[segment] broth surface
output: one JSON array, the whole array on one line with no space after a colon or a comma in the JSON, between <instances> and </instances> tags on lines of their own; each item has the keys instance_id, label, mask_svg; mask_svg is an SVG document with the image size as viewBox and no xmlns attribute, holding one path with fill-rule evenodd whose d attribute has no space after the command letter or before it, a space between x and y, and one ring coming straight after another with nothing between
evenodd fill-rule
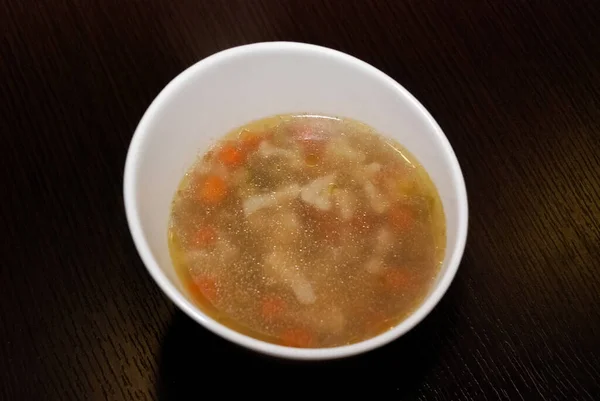
<instances>
[{"instance_id":1,"label":"broth surface","mask_svg":"<svg viewBox=\"0 0 600 401\"><path fill-rule=\"evenodd\" d=\"M189 294L202 310L232 329L268 342L297 347L330 347L344 345L370 338L395 325L420 305L437 276L445 251L445 219L438 193L427 173L412 155L397 143L381 136L371 128L354 120L312 115L280 115L256 121L231 132L197 160L184 177L173 200L168 236L171 255L176 271Z\"/></svg>"}]
</instances>

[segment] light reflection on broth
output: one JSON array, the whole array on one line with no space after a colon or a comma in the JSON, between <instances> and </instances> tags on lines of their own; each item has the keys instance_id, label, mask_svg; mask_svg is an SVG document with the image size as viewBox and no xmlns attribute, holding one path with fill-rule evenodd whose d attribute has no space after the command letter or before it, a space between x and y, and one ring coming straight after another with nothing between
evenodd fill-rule
<instances>
[{"instance_id":1,"label":"light reflection on broth","mask_svg":"<svg viewBox=\"0 0 600 401\"><path fill-rule=\"evenodd\" d=\"M372 337L393 326L406 317L420 304L435 279L444 255L445 239L445 220L439 196L427 173L414 158L398 144L381 137L369 127L353 120L311 115L281 115L253 122L230 133L197 161L184 177L173 200L169 234L169 247L176 270L191 297L204 311L232 329L268 342L299 347L330 347L353 343Z\"/></svg>"}]
</instances>

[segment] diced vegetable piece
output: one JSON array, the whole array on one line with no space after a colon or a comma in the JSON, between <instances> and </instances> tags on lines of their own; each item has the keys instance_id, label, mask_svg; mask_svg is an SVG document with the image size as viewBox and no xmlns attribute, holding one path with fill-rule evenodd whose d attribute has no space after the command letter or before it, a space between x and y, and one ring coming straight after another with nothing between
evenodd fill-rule
<instances>
[{"instance_id":1,"label":"diced vegetable piece","mask_svg":"<svg viewBox=\"0 0 600 401\"><path fill-rule=\"evenodd\" d=\"M283 281L295 278L295 270L293 264L289 259L288 255L282 251L274 251L266 256L264 265L265 269L265 273L271 276L274 276L282 281Z\"/></svg>"},{"instance_id":2,"label":"diced vegetable piece","mask_svg":"<svg viewBox=\"0 0 600 401\"><path fill-rule=\"evenodd\" d=\"M228 176L229 172L227 167L221 163L209 162L203 162L196 166L194 173L195 177L192 179L197 182L204 180L208 176L216 176L220 177L224 179Z\"/></svg>"},{"instance_id":3,"label":"diced vegetable piece","mask_svg":"<svg viewBox=\"0 0 600 401\"><path fill-rule=\"evenodd\" d=\"M283 345L291 347L304 348L308 348L313 345L314 341L312 334L307 330L300 328L296 328L294 329L289 329L282 332L280 337Z\"/></svg>"},{"instance_id":4,"label":"diced vegetable piece","mask_svg":"<svg viewBox=\"0 0 600 401\"><path fill-rule=\"evenodd\" d=\"M198 249L191 251L186 254L186 260L191 269L199 273L200 275L204 268L218 269L227 268L232 263L233 263L239 254L239 249L228 240L222 237L221 238L217 237L214 245L214 249L209 250L205 248Z\"/></svg>"},{"instance_id":5,"label":"diced vegetable piece","mask_svg":"<svg viewBox=\"0 0 600 401\"><path fill-rule=\"evenodd\" d=\"M417 194L419 189L416 181L417 177L417 172L414 167L399 163L390 163L382 168L374 177L373 182L378 184L386 192L389 199L393 201Z\"/></svg>"},{"instance_id":6,"label":"diced vegetable piece","mask_svg":"<svg viewBox=\"0 0 600 401\"><path fill-rule=\"evenodd\" d=\"M389 205L388 201L385 198L378 190L370 181L366 181L363 186L368 199L372 208L376 213L380 214L384 212L388 209Z\"/></svg>"},{"instance_id":7,"label":"diced vegetable piece","mask_svg":"<svg viewBox=\"0 0 600 401\"><path fill-rule=\"evenodd\" d=\"M219 256L219 261L221 265L227 267L231 263L238 257L239 253L239 249L228 240L224 238L220 238L216 243L216 249Z\"/></svg>"},{"instance_id":8,"label":"diced vegetable piece","mask_svg":"<svg viewBox=\"0 0 600 401\"><path fill-rule=\"evenodd\" d=\"M278 203L272 194L262 194L254 196L248 198L243 201L243 206L244 214L247 216L261 209L274 206Z\"/></svg>"},{"instance_id":9,"label":"diced vegetable piece","mask_svg":"<svg viewBox=\"0 0 600 401\"><path fill-rule=\"evenodd\" d=\"M326 176L319 178L304 186L301 191L300 196L303 201L316 207L317 209L325 211L331 209L331 195L330 186L334 184L335 180L335 174L331 174Z\"/></svg>"},{"instance_id":10,"label":"diced vegetable piece","mask_svg":"<svg viewBox=\"0 0 600 401\"><path fill-rule=\"evenodd\" d=\"M264 134L254 132L246 130L243 130L239 135L240 144L241 148L245 150L248 153L255 151L261 143L265 138Z\"/></svg>"},{"instance_id":11,"label":"diced vegetable piece","mask_svg":"<svg viewBox=\"0 0 600 401\"><path fill-rule=\"evenodd\" d=\"M406 231L411 230L415 223L415 218L414 213L409 206L400 204L395 206L391 208L389 215L389 220L392 226L395 230L402 231Z\"/></svg>"},{"instance_id":12,"label":"diced vegetable piece","mask_svg":"<svg viewBox=\"0 0 600 401\"><path fill-rule=\"evenodd\" d=\"M241 165L245 160L245 156L244 152L237 147L235 143L229 142L221 146L221 147L217 152L217 156L220 162L229 167L237 167Z\"/></svg>"},{"instance_id":13,"label":"diced vegetable piece","mask_svg":"<svg viewBox=\"0 0 600 401\"><path fill-rule=\"evenodd\" d=\"M265 241L271 246L287 246L293 243L301 234L301 221L291 208L282 207L258 211L247 216L247 222L252 231L257 237L261 237Z\"/></svg>"},{"instance_id":14,"label":"diced vegetable piece","mask_svg":"<svg viewBox=\"0 0 600 401\"><path fill-rule=\"evenodd\" d=\"M298 169L302 168L304 164L301 157L299 153L289 149L281 148L275 146L267 141L262 141L258 148L258 154L264 158L268 158L276 156L284 158L288 163L290 167Z\"/></svg>"},{"instance_id":15,"label":"diced vegetable piece","mask_svg":"<svg viewBox=\"0 0 600 401\"><path fill-rule=\"evenodd\" d=\"M379 229L377 234L375 247L374 248L374 253L378 255L383 255L393 244L393 235L387 228L383 227Z\"/></svg>"},{"instance_id":16,"label":"diced vegetable piece","mask_svg":"<svg viewBox=\"0 0 600 401\"><path fill-rule=\"evenodd\" d=\"M300 186L297 184L293 184L271 193L262 194L246 198L243 202L243 209L246 216L247 216L261 209L278 205L294 199L300 191Z\"/></svg>"},{"instance_id":17,"label":"diced vegetable piece","mask_svg":"<svg viewBox=\"0 0 600 401\"><path fill-rule=\"evenodd\" d=\"M365 174L367 179L371 179L375 177L378 172L382 170L382 166L381 164L376 162L371 163L365 167Z\"/></svg>"},{"instance_id":18,"label":"diced vegetable piece","mask_svg":"<svg viewBox=\"0 0 600 401\"><path fill-rule=\"evenodd\" d=\"M204 298L201 292L194 282L190 280L190 281L185 283L185 286L189 294L194 301L199 302L203 301L205 299Z\"/></svg>"},{"instance_id":19,"label":"diced vegetable piece","mask_svg":"<svg viewBox=\"0 0 600 401\"><path fill-rule=\"evenodd\" d=\"M284 251L274 251L266 257L263 267L266 274L279 281L286 284L291 288L299 302L305 304L312 304L317 300L311 284L306 279L298 268L299 264L293 260Z\"/></svg>"},{"instance_id":20,"label":"diced vegetable piece","mask_svg":"<svg viewBox=\"0 0 600 401\"><path fill-rule=\"evenodd\" d=\"M353 177L359 182L366 181L375 181L379 174L383 170L381 163L374 162L367 165L361 165L356 169L352 173Z\"/></svg>"},{"instance_id":21,"label":"diced vegetable piece","mask_svg":"<svg viewBox=\"0 0 600 401\"><path fill-rule=\"evenodd\" d=\"M267 320L273 320L281 317L284 313L286 309L286 304L284 300L277 296L270 295L264 298L261 305L261 312L263 317Z\"/></svg>"},{"instance_id":22,"label":"diced vegetable piece","mask_svg":"<svg viewBox=\"0 0 600 401\"><path fill-rule=\"evenodd\" d=\"M282 210L279 210L273 214L272 223L270 227L273 234L273 243L284 245L288 245L294 242L300 234L301 224L297 215L290 209L286 209ZM277 229L273 230L274 226ZM263 222L264 225L267 222Z\"/></svg>"},{"instance_id":23,"label":"diced vegetable piece","mask_svg":"<svg viewBox=\"0 0 600 401\"><path fill-rule=\"evenodd\" d=\"M362 151L355 149L349 144L347 139L343 137L337 137L332 139L327 143L327 147L326 149L329 155L335 160L344 161L359 162L361 163L365 161L366 155Z\"/></svg>"},{"instance_id":24,"label":"diced vegetable piece","mask_svg":"<svg viewBox=\"0 0 600 401\"><path fill-rule=\"evenodd\" d=\"M298 301L303 304L312 304L316 301L316 297L311 284L307 280L300 276L297 276L291 283L291 287Z\"/></svg>"},{"instance_id":25,"label":"diced vegetable piece","mask_svg":"<svg viewBox=\"0 0 600 401\"><path fill-rule=\"evenodd\" d=\"M367 261L365 265L365 269L370 273L375 274L379 274L385 271L387 268L384 263L383 259L393 244L393 236L391 232L383 226L379 230L375 239L375 243L373 249L373 254L371 258Z\"/></svg>"},{"instance_id":26,"label":"diced vegetable piece","mask_svg":"<svg viewBox=\"0 0 600 401\"><path fill-rule=\"evenodd\" d=\"M218 292L216 281L211 277L204 275L199 275L197 276L192 276L192 282L191 289L193 294L200 295L213 304L217 300Z\"/></svg>"},{"instance_id":27,"label":"diced vegetable piece","mask_svg":"<svg viewBox=\"0 0 600 401\"><path fill-rule=\"evenodd\" d=\"M209 226L203 226L198 229L194 238L194 242L197 246L202 247L206 247L214 245L217 239L217 233L213 226L207 225Z\"/></svg>"},{"instance_id":28,"label":"diced vegetable piece","mask_svg":"<svg viewBox=\"0 0 600 401\"><path fill-rule=\"evenodd\" d=\"M227 195L227 186L223 178L217 175L210 175L205 178L201 186L200 191L200 195L201 199L206 203L211 205L215 205L223 201Z\"/></svg>"},{"instance_id":29,"label":"diced vegetable piece","mask_svg":"<svg viewBox=\"0 0 600 401\"><path fill-rule=\"evenodd\" d=\"M370 273L374 274L378 274L384 271L385 267L381 258L382 257L374 256L367 261L365 265L365 269Z\"/></svg>"},{"instance_id":30,"label":"diced vegetable piece","mask_svg":"<svg viewBox=\"0 0 600 401\"><path fill-rule=\"evenodd\" d=\"M344 221L348 221L352 219L356 206L357 201L355 196L350 192L346 190L337 190L333 192L333 196L340 214Z\"/></svg>"}]
</instances>

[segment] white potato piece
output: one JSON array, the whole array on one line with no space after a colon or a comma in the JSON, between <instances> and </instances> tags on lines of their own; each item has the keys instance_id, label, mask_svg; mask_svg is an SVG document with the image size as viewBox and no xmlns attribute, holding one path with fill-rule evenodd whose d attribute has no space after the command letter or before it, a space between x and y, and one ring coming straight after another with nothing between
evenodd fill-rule
<instances>
[{"instance_id":1,"label":"white potato piece","mask_svg":"<svg viewBox=\"0 0 600 401\"><path fill-rule=\"evenodd\" d=\"M218 176L224 179L228 178L229 174L227 167L220 163L203 162L196 166L195 172L202 175L207 174L213 174Z\"/></svg>"},{"instance_id":2,"label":"white potato piece","mask_svg":"<svg viewBox=\"0 0 600 401\"><path fill-rule=\"evenodd\" d=\"M297 169L302 168L304 164L301 155L298 151L282 148L276 147L271 143L267 141L262 141L258 149L258 155L264 158L268 158L276 156L284 158L288 162L290 167L297 168Z\"/></svg>"},{"instance_id":3,"label":"white potato piece","mask_svg":"<svg viewBox=\"0 0 600 401\"><path fill-rule=\"evenodd\" d=\"M312 286L299 270L299 265L293 261L291 257L282 251L275 251L266 256L263 266L265 274L275 281L288 285L294 293L298 301L303 304L312 304L317 300Z\"/></svg>"},{"instance_id":4,"label":"white potato piece","mask_svg":"<svg viewBox=\"0 0 600 401\"><path fill-rule=\"evenodd\" d=\"M379 255L384 253L388 251L393 244L393 236L392 232L388 229L382 226L378 232L376 238L376 243L374 249L374 253Z\"/></svg>"},{"instance_id":5,"label":"white potato piece","mask_svg":"<svg viewBox=\"0 0 600 401\"><path fill-rule=\"evenodd\" d=\"M375 244L373 248L373 253L371 257L365 264L365 269L370 273L375 274L379 274L383 272L386 268L386 267L383 261L384 257L391 248L393 244L393 234L386 228L384 227L379 230L375 239Z\"/></svg>"},{"instance_id":6,"label":"white potato piece","mask_svg":"<svg viewBox=\"0 0 600 401\"><path fill-rule=\"evenodd\" d=\"M294 242L298 237L300 233L301 225L299 218L292 210L288 209L277 210L272 219L273 223L268 225L272 231L272 244L288 245ZM273 229L275 224L276 228Z\"/></svg>"},{"instance_id":7,"label":"white potato piece","mask_svg":"<svg viewBox=\"0 0 600 401\"><path fill-rule=\"evenodd\" d=\"M292 184L270 193L261 194L249 197L243 200L242 205L244 213L247 216L261 209L278 205L280 205L297 197L301 190L300 186L297 184Z\"/></svg>"},{"instance_id":8,"label":"white potato piece","mask_svg":"<svg viewBox=\"0 0 600 401\"><path fill-rule=\"evenodd\" d=\"M345 137L335 137L330 140L327 145L326 150L329 156L333 158L334 160L358 162L362 163L366 158L365 153L359 150L353 148Z\"/></svg>"},{"instance_id":9,"label":"white potato piece","mask_svg":"<svg viewBox=\"0 0 600 401\"><path fill-rule=\"evenodd\" d=\"M336 190L333 195L337 208L343 220L348 221L353 217L356 206L357 201L356 197L352 193L347 190Z\"/></svg>"},{"instance_id":10,"label":"white potato piece","mask_svg":"<svg viewBox=\"0 0 600 401\"><path fill-rule=\"evenodd\" d=\"M331 174L319 178L302 187L300 194L302 200L320 210L326 211L331 209L332 204L331 199L332 193L331 195L330 187L335 183L335 174Z\"/></svg>"},{"instance_id":11,"label":"white potato piece","mask_svg":"<svg viewBox=\"0 0 600 401\"><path fill-rule=\"evenodd\" d=\"M366 178L371 179L381 170L382 166L381 164L376 162L371 163L365 167L365 172Z\"/></svg>"},{"instance_id":12,"label":"white potato piece","mask_svg":"<svg viewBox=\"0 0 600 401\"><path fill-rule=\"evenodd\" d=\"M265 274L276 278L281 280L281 281L289 279L291 275L290 271L293 269L293 265L291 268L287 255L282 251L273 251L265 257L264 264L263 266Z\"/></svg>"},{"instance_id":13,"label":"white potato piece","mask_svg":"<svg viewBox=\"0 0 600 401\"><path fill-rule=\"evenodd\" d=\"M226 266L230 264L235 261L239 254L239 249L235 246L228 240L224 238L219 238L215 246L216 252L219 256L218 258L221 265Z\"/></svg>"},{"instance_id":14,"label":"white potato piece","mask_svg":"<svg viewBox=\"0 0 600 401\"><path fill-rule=\"evenodd\" d=\"M389 203L385 197L375 186L371 181L366 181L363 186L365 192L372 208L376 213L380 214L386 211L389 207Z\"/></svg>"},{"instance_id":15,"label":"white potato piece","mask_svg":"<svg viewBox=\"0 0 600 401\"><path fill-rule=\"evenodd\" d=\"M365 268L369 273L374 274L378 274L384 271L385 269L382 258L379 256L373 256L366 262L365 267Z\"/></svg>"},{"instance_id":16,"label":"white potato piece","mask_svg":"<svg viewBox=\"0 0 600 401\"><path fill-rule=\"evenodd\" d=\"M377 162L373 162L367 165L361 165L352 172L353 178L359 182L372 180L378 172L382 170L382 165Z\"/></svg>"},{"instance_id":17,"label":"white potato piece","mask_svg":"<svg viewBox=\"0 0 600 401\"><path fill-rule=\"evenodd\" d=\"M247 221L251 230L255 233L258 238L262 238L261 243L268 247L277 246L287 246L292 244L301 235L301 223L299 218L290 208L282 207L277 208L264 209L252 214L247 217Z\"/></svg>"},{"instance_id":18,"label":"white potato piece","mask_svg":"<svg viewBox=\"0 0 600 401\"><path fill-rule=\"evenodd\" d=\"M303 304L312 304L316 301L316 297L313 290L312 285L302 277L298 277L293 281L291 283L291 287L298 301Z\"/></svg>"},{"instance_id":19,"label":"white potato piece","mask_svg":"<svg viewBox=\"0 0 600 401\"><path fill-rule=\"evenodd\" d=\"M186 257L193 271L199 272L206 271L213 271L219 269L226 268L235 261L239 254L239 249L228 240L219 236L214 249L208 249L194 250L187 253Z\"/></svg>"}]
</instances>

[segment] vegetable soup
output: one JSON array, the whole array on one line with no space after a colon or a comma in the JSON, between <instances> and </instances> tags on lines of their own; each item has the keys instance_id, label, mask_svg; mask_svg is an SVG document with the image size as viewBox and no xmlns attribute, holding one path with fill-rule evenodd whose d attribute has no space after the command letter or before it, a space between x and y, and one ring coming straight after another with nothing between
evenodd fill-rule
<instances>
[{"instance_id":1,"label":"vegetable soup","mask_svg":"<svg viewBox=\"0 0 600 401\"><path fill-rule=\"evenodd\" d=\"M443 259L446 240L444 214L439 196L427 173L414 157L400 145L380 135L371 128L354 120L312 115L280 115L253 122L231 132L197 160L184 177L173 200L169 232L169 247L176 270L189 295L206 313L234 330L268 342L296 347L331 347L355 343L372 337L394 326L419 306L435 280Z\"/></svg>"}]
</instances>

